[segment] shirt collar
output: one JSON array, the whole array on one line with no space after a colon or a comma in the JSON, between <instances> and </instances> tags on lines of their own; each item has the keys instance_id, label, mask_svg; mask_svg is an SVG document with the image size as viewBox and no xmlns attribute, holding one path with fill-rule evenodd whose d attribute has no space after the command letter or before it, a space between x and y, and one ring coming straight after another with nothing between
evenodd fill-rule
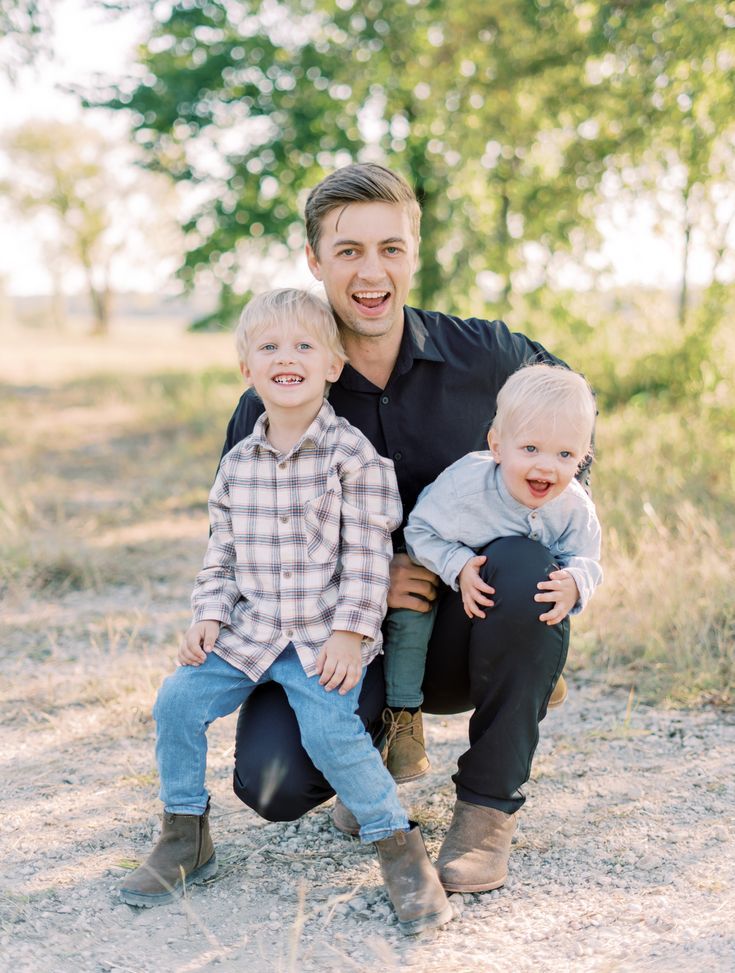
<instances>
[{"instance_id":1,"label":"shirt collar","mask_svg":"<svg viewBox=\"0 0 735 973\"><path fill-rule=\"evenodd\" d=\"M420 314L416 309L404 305L404 326L398 355L391 378L402 375L410 370L415 360L425 360L441 362L446 361L435 342ZM337 384L354 391L375 391L376 387L347 362Z\"/></svg>"},{"instance_id":2,"label":"shirt collar","mask_svg":"<svg viewBox=\"0 0 735 973\"><path fill-rule=\"evenodd\" d=\"M324 399L321 408L312 422L300 438L289 451L288 456L293 455L309 443L318 447L323 441L329 429L335 421L336 417L333 409L326 399ZM251 436L253 446L259 446L275 454L277 452L267 438L268 417L267 412L263 412L256 421Z\"/></svg>"}]
</instances>

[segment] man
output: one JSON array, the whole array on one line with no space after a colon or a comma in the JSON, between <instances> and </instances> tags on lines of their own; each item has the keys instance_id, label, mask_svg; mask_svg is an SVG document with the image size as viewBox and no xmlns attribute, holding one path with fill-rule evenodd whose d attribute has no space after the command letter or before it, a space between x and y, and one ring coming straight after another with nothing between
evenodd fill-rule
<instances>
[{"instance_id":1,"label":"man","mask_svg":"<svg viewBox=\"0 0 735 973\"><path fill-rule=\"evenodd\" d=\"M507 377L528 361L557 361L538 344L509 330L501 321L465 320L405 306L418 261L420 210L412 189L399 175L372 163L338 169L313 189L306 204L307 258L312 274L322 283L336 317L349 361L329 395L334 410L362 431L380 454L394 460L406 520L421 490L463 454L484 447L497 393ZM546 549L529 538L500 538L479 553L487 557L482 574L489 608L484 619L466 617L459 594L440 585L436 576L401 553L402 536L396 536L388 606L426 611L438 599L437 617L429 648L424 686L424 709L431 713L456 713L471 709L468 750L459 758L455 781L457 797L452 820L438 859L439 874L447 890L480 891L500 887L506 878L511 840L538 737L538 726L565 663L569 631L568 620L550 627L539 620L540 607L534 600L538 585L556 566ZM269 820L293 820L334 793L301 748L296 720L278 686L255 691L241 713L237 733L235 791L242 800ZM380 734L384 697L380 659L368 668L360 700L360 713L375 738ZM250 390L243 396L228 426L225 453L250 432L263 407ZM348 832L353 827L345 808L335 807L335 825Z\"/></svg>"}]
</instances>

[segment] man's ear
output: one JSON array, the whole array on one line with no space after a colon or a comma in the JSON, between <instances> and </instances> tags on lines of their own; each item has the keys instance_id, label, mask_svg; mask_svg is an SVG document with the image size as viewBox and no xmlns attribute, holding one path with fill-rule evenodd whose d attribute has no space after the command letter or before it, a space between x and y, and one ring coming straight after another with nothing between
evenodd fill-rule
<instances>
[{"instance_id":1,"label":"man's ear","mask_svg":"<svg viewBox=\"0 0 735 973\"><path fill-rule=\"evenodd\" d=\"M320 283L323 279L317 255L309 243L305 244L305 252L309 268L312 274Z\"/></svg>"}]
</instances>

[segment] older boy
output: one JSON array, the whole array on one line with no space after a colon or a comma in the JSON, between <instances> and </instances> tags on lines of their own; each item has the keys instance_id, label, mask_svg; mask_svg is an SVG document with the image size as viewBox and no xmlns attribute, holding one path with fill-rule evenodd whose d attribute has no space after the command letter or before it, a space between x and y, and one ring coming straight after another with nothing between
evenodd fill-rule
<instances>
[{"instance_id":1,"label":"older boy","mask_svg":"<svg viewBox=\"0 0 735 973\"><path fill-rule=\"evenodd\" d=\"M266 408L252 433L225 456L210 496L211 538L192 596L193 620L179 651L180 668L164 682L155 705L158 761L164 810L162 836L146 862L121 886L122 899L133 906L150 906L169 902L187 884L202 882L216 871L216 858L208 826L209 797L205 788L206 731L210 723L239 707L259 684L276 683L282 687L297 718L303 747L358 820L361 840L375 843L384 880L404 933L446 923L453 915L416 825L410 823L398 800L396 787L356 712L364 667L380 652L391 554L390 531L399 525L401 508L392 463L378 456L364 436L334 413L324 396L329 384L339 377L345 357L335 322L326 304L304 292L285 289L256 297L244 311L236 334L242 374Z\"/></svg>"}]
</instances>

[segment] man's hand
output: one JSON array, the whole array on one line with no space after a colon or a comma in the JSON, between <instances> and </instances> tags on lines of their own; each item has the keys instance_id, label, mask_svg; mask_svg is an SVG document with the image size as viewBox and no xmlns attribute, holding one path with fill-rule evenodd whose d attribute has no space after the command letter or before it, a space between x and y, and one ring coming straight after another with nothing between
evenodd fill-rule
<instances>
[{"instance_id":1,"label":"man's hand","mask_svg":"<svg viewBox=\"0 0 735 973\"><path fill-rule=\"evenodd\" d=\"M458 579L464 610L468 617L486 618L486 614L481 607L494 607L494 601L487 595L494 595L496 590L480 578L479 569L488 559L484 556L476 556L468 560L460 572Z\"/></svg>"},{"instance_id":2,"label":"man's hand","mask_svg":"<svg viewBox=\"0 0 735 973\"><path fill-rule=\"evenodd\" d=\"M220 630L220 622L213 620L204 620L192 625L188 630L183 638L178 651L177 660L180 665L189 665L198 666L205 661L208 654L212 651Z\"/></svg>"},{"instance_id":3,"label":"man's hand","mask_svg":"<svg viewBox=\"0 0 735 973\"><path fill-rule=\"evenodd\" d=\"M537 602L553 603L554 607L540 616L539 620L543 621L550 625L559 623L567 616L579 599L579 590L573 577L567 570L555 570L549 574L549 580L538 583L537 587L544 593L535 595L533 599Z\"/></svg>"},{"instance_id":4,"label":"man's hand","mask_svg":"<svg viewBox=\"0 0 735 973\"><path fill-rule=\"evenodd\" d=\"M400 553L393 556L390 567L390 585L387 602L389 608L407 608L422 612L429 612L432 603L437 598L438 576L425 567L415 564L407 554Z\"/></svg>"},{"instance_id":5,"label":"man's hand","mask_svg":"<svg viewBox=\"0 0 735 973\"><path fill-rule=\"evenodd\" d=\"M316 660L316 670L320 677L319 682L327 692L339 687L339 694L344 695L358 684L362 671L361 646L362 636L358 633L335 630L325 642Z\"/></svg>"}]
</instances>

